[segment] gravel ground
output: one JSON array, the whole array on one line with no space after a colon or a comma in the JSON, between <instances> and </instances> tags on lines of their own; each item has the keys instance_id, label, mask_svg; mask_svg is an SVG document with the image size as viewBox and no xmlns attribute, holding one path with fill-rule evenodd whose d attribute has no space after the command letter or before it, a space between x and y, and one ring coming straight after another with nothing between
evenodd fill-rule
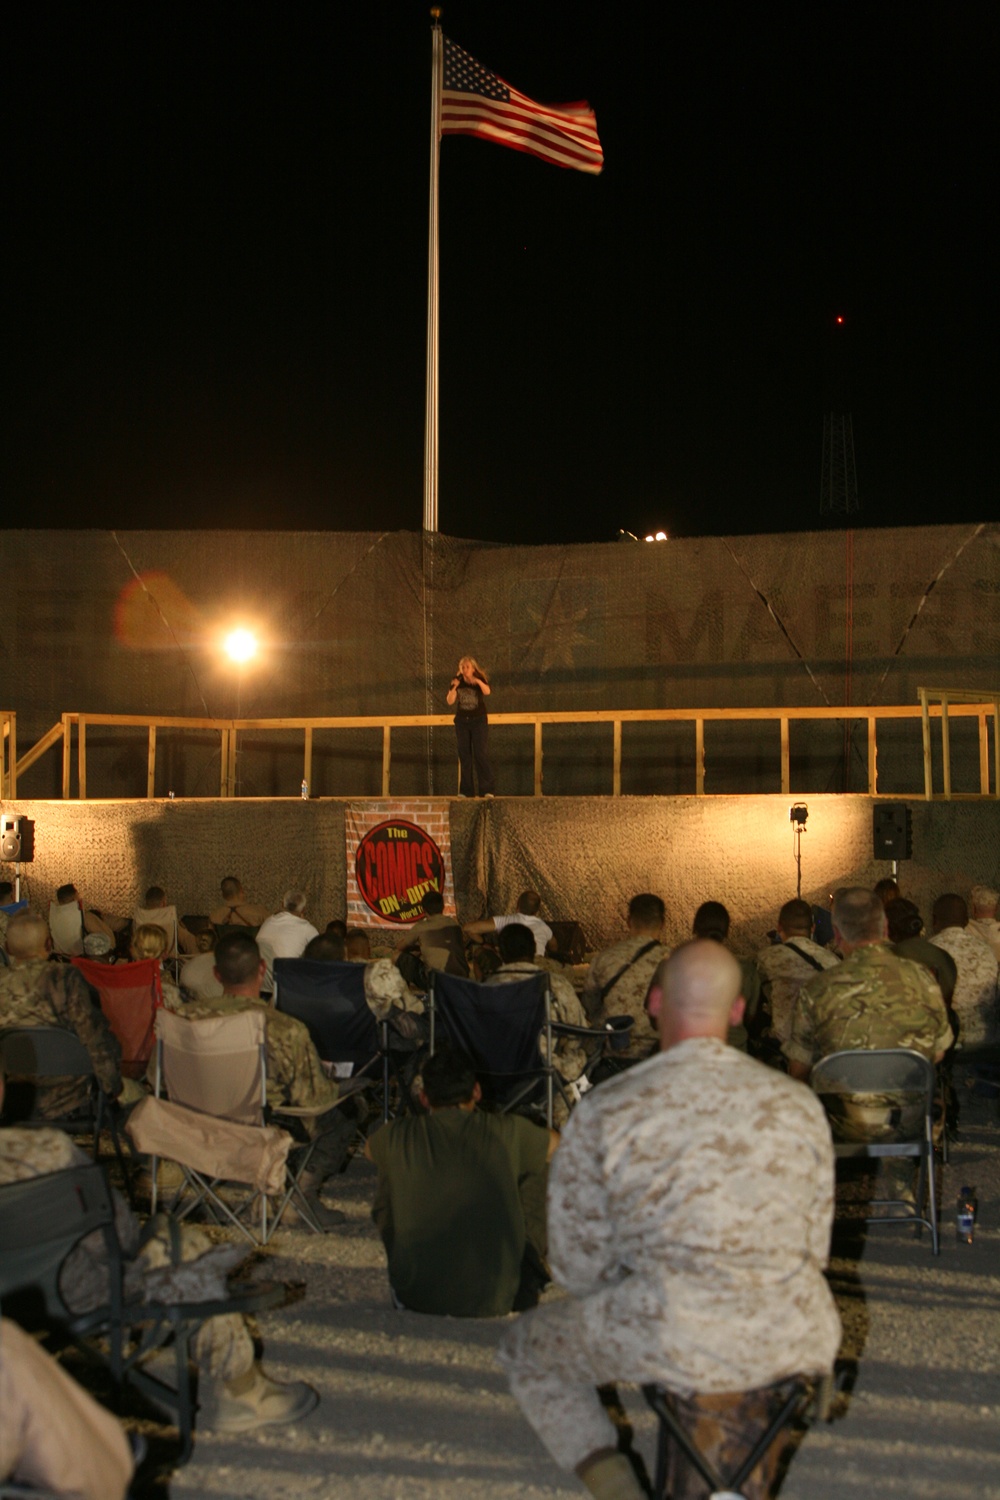
<instances>
[{"instance_id":1,"label":"gravel ground","mask_svg":"<svg viewBox=\"0 0 1000 1500\"><path fill-rule=\"evenodd\" d=\"M350 1215L347 1228L322 1238L281 1232L261 1258L261 1274L307 1283L305 1299L261 1318L266 1368L279 1377L308 1379L323 1395L319 1408L302 1424L235 1440L199 1435L192 1461L169 1480L170 1496L239 1500L304 1500L363 1495L368 1500L522 1499L584 1494L576 1479L556 1468L518 1412L493 1358L503 1320L459 1321L396 1312L388 1305L383 1253L369 1216L374 1170L356 1160L330 1199ZM804 1437L781 1490L782 1500L871 1500L902 1495L938 1500L1000 1497L1000 1143L996 1104L962 1089L962 1136L944 1173L941 1258L932 1259L928 1237L894 1226L869 1231L864 1244L837 1236L830 1275L846 1327L843 1354L856 1362L856 1380L832 1425L819 1424ZM965 1181L979 1189L980 1213L973 1246L958 1245L953 1228L955 1195ZM636 1391L624 1389L637 1447L650 1468L655 1427Z\"/></svg>"}]
</instances>

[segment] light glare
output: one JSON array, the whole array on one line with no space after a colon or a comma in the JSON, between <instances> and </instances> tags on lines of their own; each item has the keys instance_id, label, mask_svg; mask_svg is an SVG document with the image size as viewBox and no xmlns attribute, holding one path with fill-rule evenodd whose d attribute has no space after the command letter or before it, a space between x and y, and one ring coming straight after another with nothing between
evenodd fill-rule
<instances>
[{"instance_id":1,"label":"light glare","mask_svg":"<svg viewBox=\"0 0 1000 1500\"><path fill-rule=\"evenodd\" d=\"M232 661L239 664L244 664L253 658L257 651L257 640L252 632L244 628L236 628L226 636L224 643L224 649Z\"/></svg>"}]
</instances>

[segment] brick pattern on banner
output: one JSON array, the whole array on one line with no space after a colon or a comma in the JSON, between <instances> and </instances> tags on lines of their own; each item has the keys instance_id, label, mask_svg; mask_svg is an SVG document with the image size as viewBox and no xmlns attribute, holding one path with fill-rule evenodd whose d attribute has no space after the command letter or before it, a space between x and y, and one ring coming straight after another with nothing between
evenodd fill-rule
<instances>
[{"instance_id":1,"label":"brick pattern on banner","mask_svg":"<svg viewBox=\"0 0 1000 1500\"><path fill-rule=\"evenodd\" d=\"M438 847L444 861L445 879L443 893L446 913L455 914L455 894L451 860L449 802L448 798L403 798L347 803L345 809L347 899L346 918L348 925L405 932L405 926L382 918L365 902L358 888L356 877L356 859L359 844L370 831L381 823L395 819L414 825L428 835Z\"/></svg>"}]
</instances>

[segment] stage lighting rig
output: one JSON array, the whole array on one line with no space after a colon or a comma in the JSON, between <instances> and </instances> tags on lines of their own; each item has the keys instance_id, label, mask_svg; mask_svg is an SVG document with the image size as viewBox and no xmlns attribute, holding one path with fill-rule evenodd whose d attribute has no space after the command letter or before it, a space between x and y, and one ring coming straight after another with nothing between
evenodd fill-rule
<instances>
[{"instance_id":1,"label":"stage lighting rig","mask_svg":"<svg viewBox=\"0 0 1000 1500\"><path fill-rule=\"evenodd\" d=\"M801 899L801 838L805 831L808 817L808 808L806 804L796 803L789 808L789 819L793 826L793 851L797 869L797 898Z\"/></svg>"}]
</instances>

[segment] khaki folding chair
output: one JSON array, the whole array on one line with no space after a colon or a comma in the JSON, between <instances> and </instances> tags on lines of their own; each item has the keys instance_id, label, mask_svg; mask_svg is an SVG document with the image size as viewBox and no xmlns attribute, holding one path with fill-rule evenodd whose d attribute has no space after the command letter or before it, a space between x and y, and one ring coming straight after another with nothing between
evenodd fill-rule
<instances>
[{"instance_id":1,"label":"khaki folding chair","mask_svg":"<svg viewBox=\"0 0 1000 1500\"><path fill-rule=\"evenodd\" d=\"M315 1139L302 1149L294 1168L287 1158L295 1143L289 1132L268 1120L312 1122L337 1107L337 1103L313 1108L284 1107L267 1111L266 1018L261 1007L235 1013L192 1020L162 1008L156 1018L157 1049L154 1098L138 1106L127 1126L136 1147L152 1156L153 1212L157 1205L156 1163L161 1155L179 1164L185 1176L167 1211L181 1220L201 1205L217 1223L230 1222L255 1244L267 1244L291 1201L302 1219L315 1233L323 1232L299 1186L316 1146ZM245 1191L233 1207L219 1193L223 1183L237 1184ZM277 1199L277 1208L270 1213L271 1197Z\"/></svg>"}]
</instances>

